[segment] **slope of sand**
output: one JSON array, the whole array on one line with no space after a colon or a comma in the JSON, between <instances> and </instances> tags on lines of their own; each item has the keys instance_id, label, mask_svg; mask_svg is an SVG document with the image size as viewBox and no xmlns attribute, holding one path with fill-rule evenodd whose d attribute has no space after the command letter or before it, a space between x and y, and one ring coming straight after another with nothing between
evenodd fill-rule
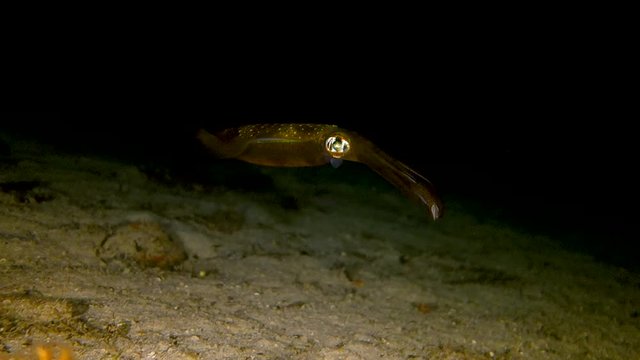
<instances>
[{"instance_id":1,"label":"slope of sand","mask_svg":"<svg viewBox=\"0 0 640 360\"><path fill-rule=\"evenodd\" d=\"M348 164L340 168L272 169L226 163L212 165L199 180L179 181L161 169L134 165L101 158L59 153L42 145L5 138L7 150L0 161L0 352L15 353L28 350L35 344L64 345L82 359L377 359L640 359L640 279L637 275L561 248L553 239L522 233L499 223L477 221L461 204L449 203L446 217L436 223L427 221L425 214L366 168Z\"/></svg>"}]
</instances>

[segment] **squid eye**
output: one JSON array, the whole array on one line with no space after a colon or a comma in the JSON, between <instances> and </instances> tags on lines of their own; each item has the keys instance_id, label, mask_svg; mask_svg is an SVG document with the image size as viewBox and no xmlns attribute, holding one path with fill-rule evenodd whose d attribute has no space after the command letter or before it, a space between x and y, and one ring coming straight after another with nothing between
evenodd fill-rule
<instances>
[{"instance_id":1,"label":"squid eye","mask_svg":"<svg viewBox=\"0 0 640 360\"><path fill-rule=\"evenodd\" d=\"M327 138L325 142L325 148L329 154L333 158L340 158L344 156L350 149L350 145L349 140L345 137L339 134L335 134Z\"/></svg>"}]
</instances>

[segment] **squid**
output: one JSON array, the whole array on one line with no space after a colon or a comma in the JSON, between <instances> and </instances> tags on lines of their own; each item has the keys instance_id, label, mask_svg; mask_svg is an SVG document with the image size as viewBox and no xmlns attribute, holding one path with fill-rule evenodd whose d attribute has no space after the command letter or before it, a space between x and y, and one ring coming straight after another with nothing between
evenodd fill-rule
<instances>
[{"instance_id":1,"label":"squid","mask_svg":"<svg viewBox=\"0 0 640 360\"><path fill-rule=\"evenodd\" d=\"M345 160L363 163L381 176L407 196L426 208L430 217L435 220L443 216L443 204L430 181L406 165L384 152L368 140L354 132L343 129L335 125L313 124L256 124L227 129L212 134L203 129L198 130L196 137L213 155L219 158L231 158L262 166L294 167L317 166L329 164L336 168Z\"/></svg>"}]
</instances>

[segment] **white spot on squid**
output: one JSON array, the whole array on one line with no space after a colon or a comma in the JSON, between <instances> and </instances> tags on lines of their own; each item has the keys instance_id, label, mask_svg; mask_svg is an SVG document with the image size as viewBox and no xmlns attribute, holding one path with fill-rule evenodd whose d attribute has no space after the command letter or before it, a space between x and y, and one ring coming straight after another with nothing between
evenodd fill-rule
<instances>
[{"instance_id":1,"label":"white spot on squid","mask_svg":"<svg viewBox=\"0 0 640 360\"><path fill-rule=\"evenodd\" d=\"M430 208L432 216L434 220L439 218L440 216L440 211L439 207L435 204L432 204Z\"/></svg>"}]
</instances>

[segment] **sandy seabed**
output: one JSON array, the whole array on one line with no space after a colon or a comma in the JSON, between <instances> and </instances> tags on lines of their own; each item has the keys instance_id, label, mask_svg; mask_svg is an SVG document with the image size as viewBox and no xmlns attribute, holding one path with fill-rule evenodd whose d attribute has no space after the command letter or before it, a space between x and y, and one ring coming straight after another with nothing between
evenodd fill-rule
<instances>
[{"instance_id":1,"label":"sandy seabed","mask_svg":"<svg viewBox=\"0 0 640 360\"><path fill-rule=\"evenodd\" d=\"M268 186L236 187L218 181L226 166L212 164L212 181L174 181L171 175L107 158L59 152L40 144L5 138L10 151L0 161L0 354L0 359L29 353L36 344L71 349L76 359L636 359L640 358L640 276L563 248L554 239L523 232L497 222L480 221L458 204L449 202L446 217L437 222L427 221L426 214L366 169L355 166L338 169L280 169L249 167ZM354 186L347 178L365 178Z\"/></svg>"}]
</instances>

